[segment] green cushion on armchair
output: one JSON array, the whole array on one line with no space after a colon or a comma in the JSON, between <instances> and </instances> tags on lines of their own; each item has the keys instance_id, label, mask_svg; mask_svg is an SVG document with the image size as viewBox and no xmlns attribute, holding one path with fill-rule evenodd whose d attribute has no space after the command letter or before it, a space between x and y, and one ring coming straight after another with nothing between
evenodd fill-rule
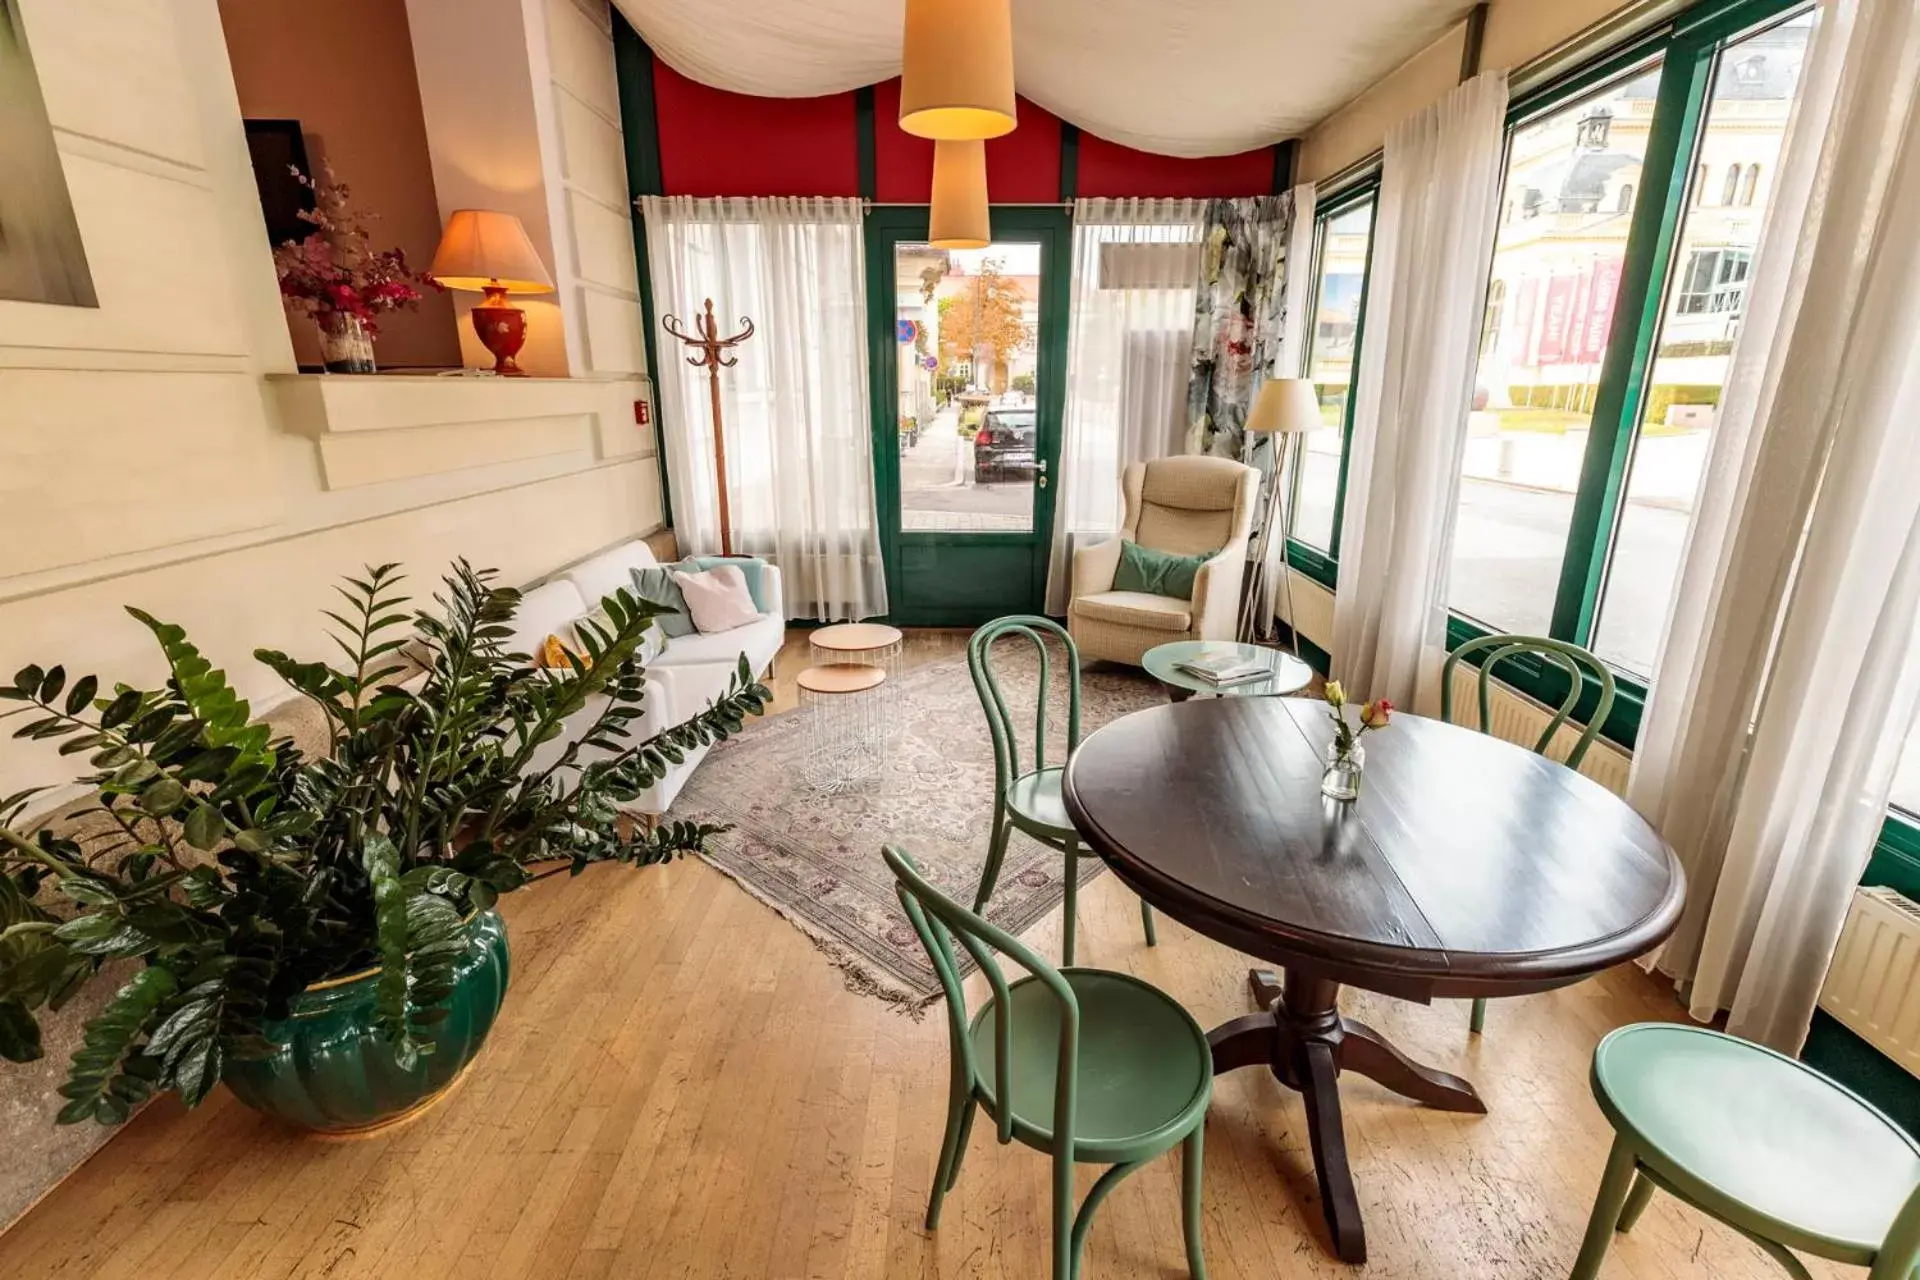
<instances>
[{"instance_id":1,"label":"green cushion on armchair","mask_svg":"<svg viewBox=\"0 0 1920 1280\"><path fill-rule=\"evenodd\" d=\"M1113 581L1113 590L1139 592L1186 600L1191 599L1198 570L1215 552L1182 556L1145 547L1123 539L1120 560Z\"/></svg>"}]
</instances>

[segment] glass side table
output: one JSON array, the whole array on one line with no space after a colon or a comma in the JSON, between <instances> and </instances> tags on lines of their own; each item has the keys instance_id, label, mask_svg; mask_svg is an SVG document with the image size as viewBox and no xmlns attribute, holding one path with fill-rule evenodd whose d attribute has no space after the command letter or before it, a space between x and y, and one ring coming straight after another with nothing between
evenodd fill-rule
<instances>
[{"instance_id":1,"label":"glass side table","mask_svg":"<svg viewBox=\"0 0 1920 1280\"><path fill-rule=\"evenodd\" d=\"M1225 696L1276 696L1296 692L1311 683L1314 673L1304 661L1282 650L1229 641L1178 641L1157 646L1144 653L1141 666L1165 687L1172 701L1179 702L1198 694ZM1258 663L1268 669L1265 676L1222 687L1180 670L1178 664L1201 658L1230 658Z\"/></svg>"}]
</instances>

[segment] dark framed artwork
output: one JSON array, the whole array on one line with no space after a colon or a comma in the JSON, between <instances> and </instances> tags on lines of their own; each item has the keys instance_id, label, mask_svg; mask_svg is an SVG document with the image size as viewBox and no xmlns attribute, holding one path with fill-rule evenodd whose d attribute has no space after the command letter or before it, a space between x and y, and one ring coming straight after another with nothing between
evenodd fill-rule
<instances>
[{"instance_id":1,"label":"dark framed artwork","mask_svg":"<svg viewBox=\"0 0 1920 1280\"><path fill-rule=\"evenodd\" d=\"M98 302L55 140L27 42L18 0L0 0L0 299L96 308Z\"/></svg>"},{"instance_id":2,"label":"dark framed artwork","mask_svg":"<svg viewBox=\"0 0 1920 1280\"><path fill-rule=\"evenodd\" d=\"M300 215L313 212L316 206L315 193L293 173L312 174L300 122L293 119L247 119L243 122L270 243L276 247L288 241L301 242L314 232L315 226Z\"/></svg>"}]
</instances>

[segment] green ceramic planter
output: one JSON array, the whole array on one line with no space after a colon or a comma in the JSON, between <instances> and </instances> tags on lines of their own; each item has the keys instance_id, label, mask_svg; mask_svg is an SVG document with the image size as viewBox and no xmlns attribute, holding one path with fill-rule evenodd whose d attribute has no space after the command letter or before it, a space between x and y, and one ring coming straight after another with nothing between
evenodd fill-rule
<instances>
[{"instance_id":1,"label":"green ceramic planter","mask_svg":"<svg viewBox=\"0 0 1920 1280\"><path fill-rule=\"evenodd\" d=\"M269 1059L230 1062L222 1079L246 1105L300 1128L334 1136L363 1133L412 1118L449 1089L478 1054L502 1006L509 978L509 951L505 923L496 911L486 911L469 922L470 949L458 966L447 1017L424 1032L423 1040L434 1047L409 1070L401 1068L373 1023L378 969L310 987L296 999L290 1018L266 1024L266 1037L283 1048Z\"/></svg>"}]
</instances>

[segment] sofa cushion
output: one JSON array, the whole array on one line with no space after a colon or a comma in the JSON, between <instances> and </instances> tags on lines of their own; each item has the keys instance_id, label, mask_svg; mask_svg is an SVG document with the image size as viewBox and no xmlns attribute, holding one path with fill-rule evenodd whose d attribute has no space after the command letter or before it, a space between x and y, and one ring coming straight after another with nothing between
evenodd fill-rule
<instances>
[{"instance_id":1,"label":"sofa cushion","mask_svg":"<svg viewBox=\"0 0 1920 1280\"><path fill-rule=\"evenodd\" d=\"M692 558L700 570L709 571L721 565L733 565L742 571L757 614L774 612L769 602L767 587L767 578L770 567L766 561L758 557L742 556L700 556Z\"/></svg>"},{"instance_id":2,"label":"sofa cushion","mask_svg":"<svg viewBox=\"0 0 1920 1280\"><path fill-rule=\"evenodd\" d=\"M1080 597L1072 602L1074 615L1108 623L1176 633L1188 631L1191 626L1191 612L1188 601L1140 592L1117 590Z\"/></svg>"},{"instance_id":3,"label":"sofa cushion","mask_svg":"<svg viewBox=\"0 0 1920 1280\"><path fill-rule=\"evenodd\" d=\"M632 571L629 588L642 600L668 610L656 618L656 625L667 638L672 639L692 634L696 628L676 573L695 571L694 561L688 559L669 565L640 567Z\"/></svg>"},{"instance_id":4,"label":"sofa cushion","mask_svg":"<svg viewBox=\"0 0 1920 1280\"><path fill-rule=\"evenodd\" d=\"M509 651L534 656L540 652L548 635L559 635L564 639L570 637L570 626L573 620L588 612L588 607L574 583L565 579L558 579L524 593L512 624L512 634L507 644Z\"/></svg>"},{"instance_id":5,"label":"sofa cushion","mask_svg":"<svg viewBox=\"0 0 1920 1280\"><path fill-rule=\"evenodd\" d=\"M704 634L721 633L757 621L762 614L756 609L744 575L738 565L721 564L699 573L674 572L673 577L685 597L687 609L697 630Z\"/></svg>"},{"instance_id":6,"label":"sofa cushion","mask_svg":"<svg viewBox=\"0 0 1920 1280\"><path fill-rule=\"evenodd\" d=\"M589 608L597 606L602 599L620 589L632 590L632 572L636 569L651 567L658 563L647 543L636 539L597 554L566 570L561 576L574 583Z\"/></svg>"},{"instance_id":7,"label":"sofa cushion","mask_svg":"<svg viewBox=\"0 0 1920 1280\"><path fill-rule=\"evenodd\" d=\"M709 634L696 633L673 639L652 666L664 671L696 666L723 666L730 675L744 651L754 672L761 672L771 663L784 641L785 629L783 620L773 615L763 615L755 622L727 631ZM682 718L698 708L680 707Z\"/></svg>"}]
</instances>

